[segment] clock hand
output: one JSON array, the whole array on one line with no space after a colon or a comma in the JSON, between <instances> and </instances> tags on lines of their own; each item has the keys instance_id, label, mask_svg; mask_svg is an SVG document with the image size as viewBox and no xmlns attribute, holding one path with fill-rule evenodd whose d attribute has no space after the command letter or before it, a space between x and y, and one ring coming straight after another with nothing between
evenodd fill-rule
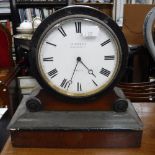
<instances>
[{"instance_id":1,"label":"clock hand","mask_svg":"<svg viewBox=\"0 0 155 155\"><path fill-rule=\"evenodd\" d=\"M87 69L89 74L91 74L95 77L96 77L93 72L93 70L88 68L83 62L79 56L81 64Z\"/></svg>"},{"instance_id":2,"label":"clock hand","mask_svg":"<svg viewBox=\"0 0 155 155\"><path fill-rule=\"evenodd\" d=\"M80 57L77 57L77 60L76 65L72 74L72 76L70 80L71 82L75 73L75 71L80 60L81 60Z\"/></svg>"},{"instance_id":3,"label":"clock hand","mask_svg":"<svg viewBox=\"0 0 155 155\"><path fill-rule=\"evenodd\" d=\"M77 61L75 67L72 74L71 78L68 82L68 85L69 83L67 90L69 87L71 83L72 85L72 80L74 75L79 62L81 60L79 56L77 59Z\"/></svg>"}]
</instances>

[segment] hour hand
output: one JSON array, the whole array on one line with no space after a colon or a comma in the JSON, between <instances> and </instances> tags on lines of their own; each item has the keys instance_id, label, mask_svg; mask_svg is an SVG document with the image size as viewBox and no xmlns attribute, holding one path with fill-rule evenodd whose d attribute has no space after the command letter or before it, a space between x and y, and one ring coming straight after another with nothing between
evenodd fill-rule
<instances>
[{"instance_id":1,"label":"hour hand","mask_svg":"<svg viewBox=\"0 0 155 155\"><path fill-rule=\"evenodd\" d=\"M90 69L89 68L88 73L91 74L96 78L96 76L94 74L92 69Z\"/></svg>"},{"instance_id":2,"label":"hour hand","mask_svg":"<svg viewBox=\"0 0 155 155\"><path fill-rule=\"evenodd\" d=\"M78 57L78 59L81 63L88 71L88 73L94 76L95 77L96 77L93 72L93 70L88 68L83 62L81 59L81 57Z\"/></svg>"}]
</instances>

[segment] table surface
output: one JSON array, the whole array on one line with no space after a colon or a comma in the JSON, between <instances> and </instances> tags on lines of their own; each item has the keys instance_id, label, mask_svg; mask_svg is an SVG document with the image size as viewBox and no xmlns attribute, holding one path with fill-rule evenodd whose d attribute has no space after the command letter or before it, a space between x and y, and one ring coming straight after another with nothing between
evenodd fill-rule
<instances>
[{"instance_id":1,"label":"table surface","mask_svg":"<svg viewBox=\"0 0 155 155\"><path fill-rule=\"evenodd\" d=\"M142 140L142 144L140 148L122 148L124 149L118 148L113 148L93 149L52 149L42 148L13 148L11 144L11 138L8 139L1 153L1 155L60 155L58 154L64 155L62 154L71 155L104 155L102 154L109 155L133 155L131 154L138 155L155 155L155 103L134 103L134 106L140 117L144 125L143 136Z\"/></svg>"}]
</instances>

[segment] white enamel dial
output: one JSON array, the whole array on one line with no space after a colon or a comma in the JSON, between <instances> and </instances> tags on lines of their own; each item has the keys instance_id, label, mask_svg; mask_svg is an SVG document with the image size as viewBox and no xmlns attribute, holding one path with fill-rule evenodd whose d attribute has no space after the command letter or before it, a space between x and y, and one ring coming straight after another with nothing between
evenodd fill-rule
<instances>
[{"instance_id":1,"label":"white enamel dial","mask_svg":"<svg viewBox=\"0 0 155 155\"><path fill-rule=\"evenodd\" d=\"M120 66L119 62L121 57L119 46L117 39L110 29L106 25L98 23L97 21L91 19L77 18L67 19L55 24L45 35L41 42L39 49L38 60L38 69L42 77L51 88L58 92L67 96L78 97L83 97L92 95L97 93L104 89L110 85L117 74L117 71Z\"/></svg>"}]
</instances>

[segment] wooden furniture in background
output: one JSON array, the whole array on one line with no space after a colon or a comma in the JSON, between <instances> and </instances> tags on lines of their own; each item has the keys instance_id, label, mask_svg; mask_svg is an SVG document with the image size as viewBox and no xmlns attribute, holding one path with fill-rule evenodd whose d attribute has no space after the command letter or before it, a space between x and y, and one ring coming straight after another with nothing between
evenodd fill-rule
<instances>
[{"instance_id":1,"label":"wooden furniture in background","mask_svg":"<svg viewBox=\"0 0 155 155\"><path fill-rule=\"evenodd\" d=\"M20 69L21 68L17 66L17 67L10 68L4 69L5 68L0 68L0 83L1 81L0 86L0 107L5 107L6 105L9 109L11 115L13 115L13 114L15 111L19 103L20 98L18 93L19 91L18 87L17 86L17 82L16 77Z\"/></svg>"},{"instance_id":2,"label":"wooden furniture in background","mask_svg":"<svg viewBox=\"0 0 155 155\"><path fill-rule=\"evenodd\" d=\"M129 64L128 68L132 69L130 75L126 75L127 77L131 75L132 73L132 77L130 81L124 81L127 82L135 82L133 83L145 82L149 81L149 76L153 76L154 72L154 63L152 63L152 59L150 55L148 50L145 47L143 32L143 28L145 17L147 14L155 5L141 4L126 4L124 7L124 13L123 26L122 30L129 45L131 45L130 52L131 52L129 59L128 66ZM134 53L132 52L135 51Z\"/></svg>"},{"instance_id":3,"label":"wooden furniture in background","mask_svg":"<svg viewBox=\"0 0 155 155\"><path fill-rule=\"evenodd\" d=\"M127 98L131 100L133 102L151 102L155 101L155 81L151 82L147 82L137 83L120 83L119 86L123 91Z\"/></svg>"},{"instance_id":4,"label":"wooden furniture in background","mask_svg":"<svg viewBox=\"0 0 155 155\"><path fill-rule=\"evenodd\" d=\"M1 67L6 68L13 67L14 65L14 63L12 57L12 52L11 54L12 48L12 41L10 32L5 27L0 24L0 67L3 68Z\"/></svg>"},{"instance_id":5,"label":"wooden furniture in background","mask_svg":"<svg viewBox=\"0 0 155 155\"><path fill-rule=\"evenodd\" d=\"M73 4L78 5L85 5L93 7L97 9L110 16L111 17L113 17L113 11L115 11L115 7L114 7L116 4L116 0L111 0L110 4L109 2L101 2L103 3L97 2L85 2L87 3L83 2L79 2L78 0L74 0L73 3ZM115 16L113 19L115 20Z\"/></svg>"},{"instance_id":6,"label":"wooden furniture in background","mask_svg":"<svg viewBox=\"0 0 155 155\"><path fill-rule=\"evenodd\" d=\"M128 44L135 45L144 45L143 32L143 26L145 18L145 17L147 14L155 5L138 4L126 4L124 7L124 14L123 25L123 29L122 29L125 36L127 40Z\"/></svg>"},{"instance_id":7,"label":"wooden furniture in background","mask_svg":"<svg viewBox=\"0 0 155 155\"><path fill-rule=\"evenodd\" d=\"M9 32L5 27L0 24L0 87L2 87L3 83L9 78L10 70L11 67L13 67L13 62L11 54L11 49L12 45L11 36ZM0 97L0 105L1 107L7 105L9 105L9 99L7 95L8 95L8 92L5 90L7 89L1 88L0 93L1 94Z\"/></svg>"},{"instance_id":8,"label":"wooden furniture in background","mask_svg":"<svg viewBox=\"0 0 155 155\"><path fill-rule=\"evenodd\" d=\"M0 26L0 107L8 106L11 111L12 115L14 110L15 112L15 108L13 107L17 107L14 105L17 104L17 95L16 74L18 73L19 69L18 67L14 67L14 63L12 57L12 52L11 54L12 49L12 46L11 35L7 29L1 25Z\"/></svg>"}]
</instances>

